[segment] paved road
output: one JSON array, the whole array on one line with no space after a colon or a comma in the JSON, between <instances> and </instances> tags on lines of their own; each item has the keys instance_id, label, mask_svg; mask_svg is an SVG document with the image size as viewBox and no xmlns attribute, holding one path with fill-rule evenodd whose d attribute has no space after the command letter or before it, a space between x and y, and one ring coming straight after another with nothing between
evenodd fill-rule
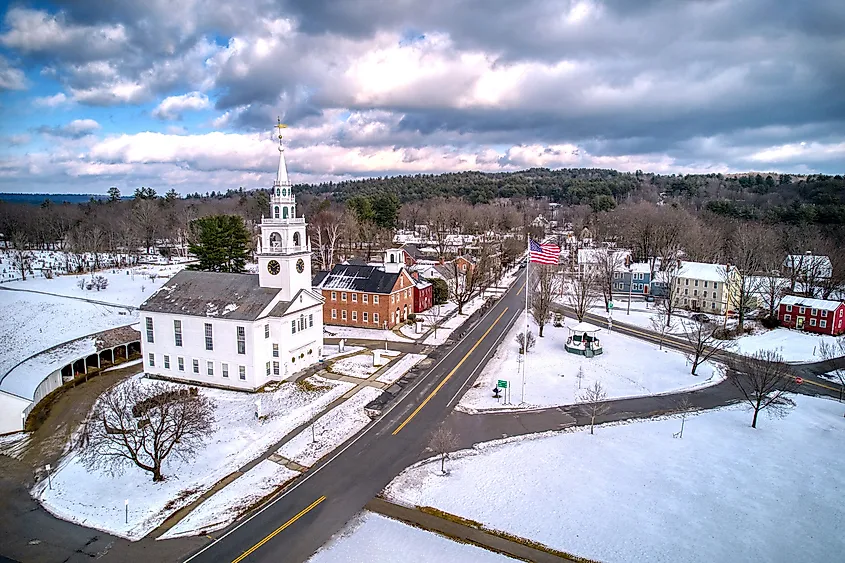
<instances>
[{"instance_id":1,"label":"paved road","mask_svg":"<svg viewBox=\"0 0 845 563\"><path fill-rule=\"evenodd\" d=\"M520 311L522 277L516 283L462 340L427 373L419 378L406 396L387 411L365 431L311 471L288 491L251 517L235 526L186 560L196 562L304 561L339 530L397 475L416 460L429 441L431 433L447 415L467 386L477 375Z\"/></svg>"}]
</instances>

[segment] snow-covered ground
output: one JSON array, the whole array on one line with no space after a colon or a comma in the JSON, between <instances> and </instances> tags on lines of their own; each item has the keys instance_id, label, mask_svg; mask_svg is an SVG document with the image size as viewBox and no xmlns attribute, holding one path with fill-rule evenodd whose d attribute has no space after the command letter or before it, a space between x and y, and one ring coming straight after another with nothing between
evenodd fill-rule
<instances>
[{"instance_id":1,"label":"snow-covered ground","mask_svg":"<svg viewBox=\"0 0 845 563\"><path fill-rule=\"evenodd\" d=\"M377 371L383 366L373 366L373 354L370 352L365 352L353 356L342 358L336 361L332 362L329 368L331 372L357 378L366 379ZM389 358L384 357L382 361L389 361Z\"/></svg>"},{"instance_id":2,"label":"snow-covered ground","mask_svg":"<svg viewBox=\"0 0 845 563\"><path fill-rule=\"evenodd\" d=\"M0 375L25 358L62 343L100 331L137 322L137 314L128 314L125 308L107 306L53 296L0 289L0 351Z\"/></svg>"},{"instance_id":3,"label":"snow-covered ground","mask_svg":"<svg viewBox=\"0 0 845 563\"><path fill-rule=\"evenodd\" d=\"M277 453L304 466L309 467L333 450L368 424L371 419L364 413L364 407L381 394L381 390L371 387L363 387L349 399L312 423L314 433L310 427L300 433L280 448Z\"/></svg>"},{"instance_id":4,"label":"snow-covered ground","mask_svg":"<svg viewBox=\"0 0 845 563\"><path fill-rule=\"evenodd\" d=\"M165 482L153 483L150 475L133 466L126 468L123 474L113 477L101 472L86 469L74 452L64 458L52 477L52 490L42 480L33 490L33 495L51 512L60 517L131 539L139 539L165 520L170 513L194 500L218 481L256 457L296 427L314 417L322 409L354 386L350 384L314 377L309 380L318 386L318 390L305 391L295 383L281 384L277 390L259 395L214 389L201 390L216 402L215 428L196 458L188 462L182 462L174 458L165 459ZM255 401L260 397L262 401L262 413L268 416L263 422L255 418ZM124 523L124 499L129 499L129 524Z\"/></svg>"},{"instance_id":5,"label":"snow-covered ground","mask_svg":"<svg viewBox=\"0 0 845 563\"><path fill-rule=\"evenodd\" d=\"M322 349L322 360L328 360L340 356L356 353L364 349L363 347L351 346L345 346L341 352L339 344L325 344Z\"/></svg>"},{"instance_id":6,"label":"snow-covered ground","mask_svg":"<svg viewBox=\"0 0 845 563\"><path fill-rule=\"evenodd\" d=\"M470 545L456 542L436 534L422 530L374 513L363 512L338 533L307 562L310 563L364 562L371 563L417 562L436 563L470 562L477 563L501 563L515 561L514 559Z\"/></svg>"},{"instance_id":7,"label":"snow-covered ground","mask_svg":"<svg viewBox=\"0 0 845 563\"><path fill-rule=\"evenodd\" d=\"M354 327L347 327L330 325L326 325L324 329L324 336L327 338L352 339L358 339L397 342L411 342L413 341L403 336L399 336L390 330L371 329Z\"/></svg>"},{"instance_id":8,"label":"snow-covered ground","mask_svg":"<svg viewBox=\"0 0 845 563\"><path fill-rule=\"evenodd\" d=\"M434 332L426 338L423 343L427 345L440 345L446 342L453 332L465 322L469 316L481 308L487 298L486 297L476 296L464 305L462 309L462 314L456 314L452 317L441 324L436 330L436 336ZM441 308L440 319L444 318L447 314ZM425 328L430 328L430 321L427 321Z\"/></svg>"},{"instance_id":9,"label":"snow-covered ground","mask_svg":"<svg viewBox=\"0 0 845 563\"><path fill-rule=\"evenodd\" d=\"M166 539L185 536L205 534L223 528L232 522L241 514L267 495L297 476L298 472L291 470L265 459L249 471L207 499L186 517L159 538Z\"/></svg>"},{"instance_id":10,"label":"snow-covered ground","mask_svg":"<svg viewBox=\"0 0 845 563\"><path fill-rule=\"evenodd\" d=\"M49 279L38 277L4 284L4 287L37 291L58 295L67 296L137 307L176 273L184 268L185 264L174 264L172 265L143 265L130 268L109 269L98 271L93 275L104 276L108 281L108 287L99 291L92 289L81 289L78 284L80 280L91 281L92 274L62 275Z\"/></svg>"},{"instance_id":11,"label":"snow-covered ground","mask_svg":"<svg viewBox=\"0 0 845 563\"><path fill-rule=\"evenodd\" d=\"M391 384L400 378L422 360L427 357L425 355L415 354L407 354L383 372L376 378L376 381Z\"/></svg>"},{"instance_id":12,"label":"snow-covered ground","mask_svg":"<svg viewBox=\"0 0 845 563\"><path fill-rule=\"evenodd\" d=\"M813 362L822 360L818 352L819 343L823 341L833 345L837 339L836 337L815 334L782 328L778 328L762 333L741 337L736 340L737 345L736 352L747 354L751 354L763 349L777 349L786 362Z\"/></svg>"},{"instance_id":13,"label":"snow-covered ground","mask_svg":"<svg viewBox=\"0 0 845 563\"><path fill-rule=\"evenodd\" d=\"M429 505L583 557L609 562L655 561L681 563L724 561L839 561L845 551L845 509L837 492L845 489L845 459L840 454L845 432L844 406L833 400L796 396L797 407L785 419L760 418L757 430L750 428L751 412L739 407L710 411L687 418L682 439L672 438L681 426L678 418L602 426L591 436L586 428L502 445L487 445L447 463L451 475L439 476L439 462L410 468L388 485L388 497L416 505Z\"/></svg>"},{"instance_id":14,"label":"snow-covered ground","mask_svg":"<svg viewBox=\"0 0 845 563\"><path fill-rule=\"evenodd\" d=\"M721 372L712 364L708 363L698 366L698 377L690 374L691 367L683 354L666 349L659 350L657 346L641 340L603 329L597 334L603 345L603 354L589 358L565 352L564 345L569 333L568 329L546 325L543 338L537 338L537 343L527 356L527 374L525 386L525 402L530 407L542 407L576 403L579 395L596 381L600 382L609 398L659 394L699 386L718 383L721 379ZM500 401L492 397L491 391L499 379L509 381L512 403L519 403L521 392L521 368L516 335L526 329L521 317L505 337L473 386L461 399L460 408L468 410L500 409L504 407ZM530 318L531 331L536 335L538 331L536 323ZM579 382L577 375L583 369L583 379Z\"/></svg>"}]
</instances>

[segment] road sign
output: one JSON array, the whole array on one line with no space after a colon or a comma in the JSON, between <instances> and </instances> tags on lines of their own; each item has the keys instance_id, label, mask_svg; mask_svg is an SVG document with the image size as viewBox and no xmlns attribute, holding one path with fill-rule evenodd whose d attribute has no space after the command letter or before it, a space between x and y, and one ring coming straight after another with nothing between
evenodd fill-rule
<instances>
[{"instance_id":1,"label":"road sign","mask_svg":"<svg viewBox=\"0 0 845 563\"><path fill-rule=\"evenodd\" d=\"M505 380L498 380L497 382L497 386L500 388L505 389L508 387L508 382Z\"/></svg>"},{"instance_id":2,"label":"road sign","mask_svg":"<svg viewBox=\"0 0 845 563\"><path fill-rule=\"evenodd\" d=\"M800 385L801 384L803 383L803 378L799 377L796 377L795 380L796 383Z\"/></svg>"},{"instance_id":3,"label":"road sign","mask_svg":"<svg viewBox=\"0 0 845 563\"><path fill-rule=\"evenodd\" d=\"M612 302L608 302L608 308L611 309L614 307L614 303L611 301Z\"/></svg>"}]
</instances>

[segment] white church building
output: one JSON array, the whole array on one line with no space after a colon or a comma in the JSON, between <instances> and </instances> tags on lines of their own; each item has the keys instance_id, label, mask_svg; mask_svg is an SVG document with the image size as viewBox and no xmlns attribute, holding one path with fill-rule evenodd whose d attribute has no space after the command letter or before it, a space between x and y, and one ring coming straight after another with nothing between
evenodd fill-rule
<instances>
[{"instance_id":1,"label":"white church building","mask_svg":"<svg viewBox=\"0 0 845 563\"><path fill-rule=\"evenodd\" d=\"M270 217L262 219L260 244L257 253L259 274L236 274L184 270L177 274L140 306L142 355L146 374L196 384L255 391L270 382L283 380L319 360L323 346L323 297L311 289L311 248L306 236L306 223L303 217L296 218L295 201L287 172L282 138L279 134L279 165L270 200Z\"/></svg>"}]
</instances>

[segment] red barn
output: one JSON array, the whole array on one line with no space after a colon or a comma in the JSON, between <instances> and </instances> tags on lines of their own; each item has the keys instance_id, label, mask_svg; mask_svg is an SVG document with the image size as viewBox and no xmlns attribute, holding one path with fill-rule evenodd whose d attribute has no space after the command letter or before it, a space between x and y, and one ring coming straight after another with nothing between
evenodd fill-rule
<instances>
[{"instance_id":1,"label":"red barn","mask_svg":"<svg viewBox=\"0 0 845 563\"><path fill-rule=\"evenodd\" d=\"M790 295L784 297L779 304L778 313L778 318L783 326L820 334L837 336L845 333L845 302L808 298Z\"/></svg>"},{"instance_id":2,"label":"red barn","mask_svg":"<svg viewBox=\"0 0 845 563\"><path fill-rule=\"evenodd\" d=\"M430 282L419 280L417 280L414 285L413 298L414 313L419 313L427 310L433 306L433 286Z\"/></svg>"}]
</instances>

